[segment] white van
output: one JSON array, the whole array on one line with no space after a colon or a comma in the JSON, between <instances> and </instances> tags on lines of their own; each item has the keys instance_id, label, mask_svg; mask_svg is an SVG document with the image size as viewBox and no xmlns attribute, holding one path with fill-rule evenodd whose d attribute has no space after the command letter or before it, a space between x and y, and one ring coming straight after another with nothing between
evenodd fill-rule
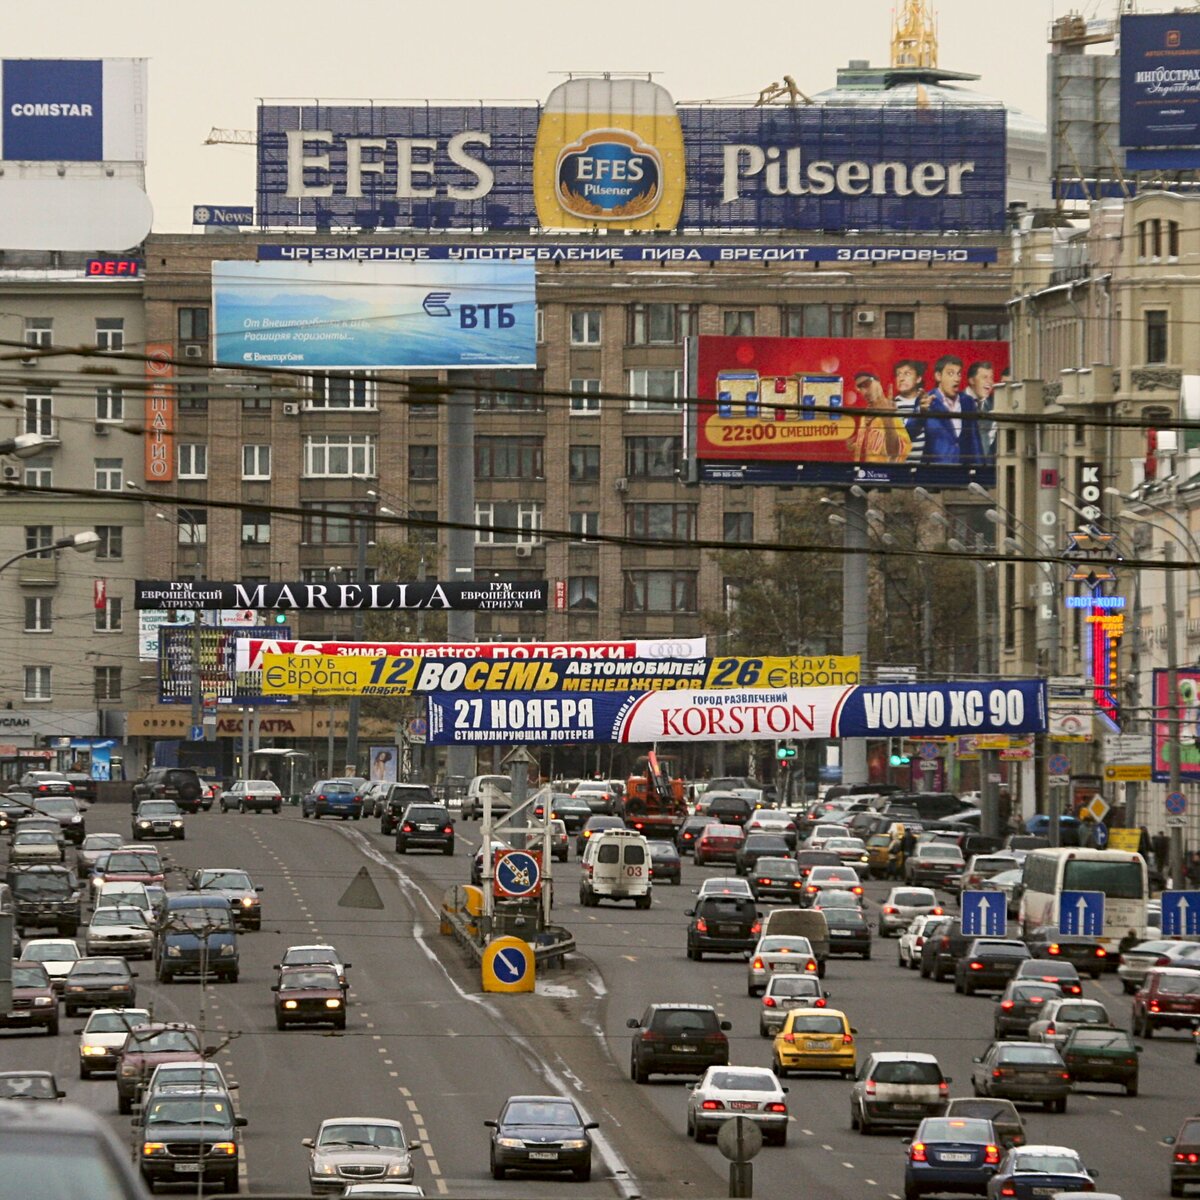
<instances>
[{"instance_id":1,"label":"white van","mask_svg":"<svg viewBox=\"0 0 1200 1200\"><path fill-rule=\"evenodd\" d=\"M585 907L597 905L601 898L616 900L633 899L638 909L650 908L652 893L649 845L647 839L636 831L625 829L608 829L594 835L587 843L581 863L580 904Z\"/></svg>"},{"instance_id":2,"label":"white van","mask_svg":"<svg viewBox=\"0 0 1200 1200\"><path fill-rule=\"evenodd\" d=\"M508 813L512 806L512 782L510 776L492 774L473 776L461 805L461 813L464 819L473 819L482 816L484 804L484 792L490 793L492 813L495 817Z\"/></svg>"}]
</instances>

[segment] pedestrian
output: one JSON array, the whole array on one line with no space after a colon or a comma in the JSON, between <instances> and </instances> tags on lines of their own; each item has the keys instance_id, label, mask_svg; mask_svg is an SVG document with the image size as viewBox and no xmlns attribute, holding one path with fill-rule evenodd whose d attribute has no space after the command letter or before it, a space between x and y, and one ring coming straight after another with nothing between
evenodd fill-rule
<instances>
[{"instance_id":1,"label":"pedestrian","mask_svg":"<svg viewBox=\"0 0 1200 1200\"><path fill-rule=\"evenodd\" d=\"M1138 853L1149 863L1153 848L1149 832L1146 825L1139 826L1139 838Z\"/></svg>"},{"instance_id":2,"label":"pedestrian","mask_svg":"<svg viewBox=\"0 0 1200 1200\"><path fill-rule=\"evenodd\" d=\"M1160 831L1154 835L1151 840L1156 866L1159 873L1165 877L1169 864L1170 840L1164 832Z\"/></svg>"},{"instance_id":3,"label":"pedestrian","mask_svg":"<svg viewBox=\"0 0 1200 1200\"><path fill-rule=\"evenodd\" d=\"M1131 929L1121 939L1119 945L1119 952L1123 954L1140 943L1141 939L1135 930Z\"/></svg>"},{"instance_id":4,"label":"pedestrian","mask_svg":"<svg viewBox=\"0 0 1200 1200\"><path fill-rule=\"evenodd\" d=\"M1200 888L1200 852L1193 851L1189 856L1185 872L1186 879L1189 885L1193 888Z\"/></svg>"}]
</instances>

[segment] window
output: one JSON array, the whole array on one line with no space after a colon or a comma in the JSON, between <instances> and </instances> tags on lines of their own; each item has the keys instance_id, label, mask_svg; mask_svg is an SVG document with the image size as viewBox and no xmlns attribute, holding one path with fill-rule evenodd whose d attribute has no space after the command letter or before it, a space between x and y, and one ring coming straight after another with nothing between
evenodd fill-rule
<instances>
[{"instance_id":1,"label":"window","mask_svg":"<svg viewBox=\"0 0 1200 1200\"><path fill-rule=\"evenodd\" d=\"M1145 362L1149 364L1168 362L1168 341L1167 314L1166 310L1146 310L1144 314L1145 340Z\"/></svg>"},{"instance_id":2,"label":"window","mask_svg":"<svg viewBox=\"0 0 1200 1200\"><path fill-rule=\"evenodd\" d=\"M312 375L309 380L310 394L305 406L311 409L370 409L375 407L375 382L368 372L330 373L322 372Z\"/></svg>"},{"instance_id":3,"label":"window","mask_svg":"<svg viewBox=\"0 0 1200 1200\"><path fill-rule=\"evenodd\" d=\"M585 535L594 536L598 534L598 512L572 511L569 515L569 525L571 534L577 537Z\"/></svg>"},{"instance_id":4,"label":"window","mask_svg":"<svg viewBox=\"0 0 1200 1200\"><path fill-rule=\"evenodd\" d=\"M696 571L634 571L625 572L625 610L629 612L694 612L696 608Z\"/></svg>"},{"instance_id":5,"label":"window","mask_svg":"<svg viewBox=\"0 0 1200 1200\"><path fill-rule=\"evenodd\" d=\"M178 544L183 545L202 545L207 543L207 508L181 508L177 510L178 522Z\"/></svg>"},{"instance_id":6,"label":"window","mask_svg":"<svg viewBox=\"0 0 1200 1200\"><path fill-rule=\"evenodd\" d=\"M97 318L95 325L95 336L97 348L103 351L116 352L123 350L124 346L124 318Z\"/></svg>"},{"instance_id":7,"label":"window","mask_svg":"<svg viewBox=\"0 0 1200 1200\"><path fill-rule=\"evenodd\" d=\"M545 331L544 310L541 305L535 305L535 340L536 344L543 344L545 340Z\"/></svg>"},{"instance_id":8,"label":"window","mask_svg":"<svg viewBox=\"0 0 1200 1200\"><path fill-rule=\"evenodd\" d=\"M439 466L438 449L437 445L416 444L409 447L408 462L408 478L413 481L434 480L439 479Z\"/></svg>"},{"instance_id":9,"label":"window","mask_svg":"<svg viewBox=\"0 0 1200 1200\"><path fill-rule=\"evenodd\" d=\"M120 423L124 420L123 403L123 391L120 387L105 386L96 388L95 397L96 402L95 413L95 419L97 423Z\"/></svg>"},{"instance_id":10,"label":"window","mask_svg":"<svg viewBox=\"0 0 1200 1200\"><path fill-rule=\"evenodd\" d=\"M25 415L23 432L30 434L37 434L47 437L55 437L55 427L52 396L46 392L35 393L25 392Z\"/></svg>"},{"instance_id":11,"label":"window","mask_svg":"<svg viewBox=\"0 0 1200 1200\"><path fill-rule=\"evenodd\" d=\"M948 338L953 339L980 340L1007 340L1009 332L1008 317L1005 309L951 309L948 314Z\"/></svg>"},{"instance_id":12,"label":"window","mask_svg":"<svg viewBox=\"0 0 1200 1200\"><path fill-rule=\"evenodd\" d=\"M598 608L599 576L572 576L568 578L567 599L568 610L583 611L596 611Z\"/></svg>"},{"instance_id":13,"label":"window","mask_svg":"<svg viewBox=\"0 0 1200 1200\"><path fill-rule=\"evenodd\" d=\"M176 393L179 411L204 412L208 411L209 392L208 383L194 380L190 381L184 376L176 385Z\"/></svg>"},{"instance_id":14,"label":"window","mask_svg":"<svg viewBox=\"0 0 1200 1200\"><path fill-rule=\"evenodd\" d=\"M1156 219L1143 220L1137 224L1138 250L1138 258L1144 258L1179 257L1179 222Z\"/></svg>"},{"instance_id":15,"label":"window","mask_svg":"<svg viewBox=\"0 0 1200 1200\"><path fill-rule=\"evenodd\" d=\"M634 478L675 478L681 467L682 449L682 439L677 436L625 437L625 475Z\"/></svg>"},{"instance_id":16,"label":"window","mask_svg":"<svg viewBox=\"0 0 1200 1200\"><path fill-rule=\"evenodd\" d=\"M303 502L301 506L305 511L302 521L302 542L310 544L326 544L345 545L355 542L357 538L353 515L345 510L330 509L324 508L324 502Z\"/></svg>"},{"instance_id":17,"label":"window","mask_svg":"<svg viewBox=\"0 0 1200 1200\"><path fill-rule=\"evenodd\" d=\"M178 339L182 342L207 342L209 338L209 307L181 307L177 310L178 332Z\"/></svg>"},{"instance_id":18,"label":"window","mask_svg":"<svg viewBox=\"0 0 1200 1200\"><path fill-rule=\"evenodd\" d=\"M641 538L694 539L696 530L696 504L656 503L634 503L626 506L626 531L628 536Z\"/></svg>"},{"instance_id":19,"label":"window","mask_svg":"<svg viewBox=\"0 0 1200 1200\"><path fill-rule=\"evenodd\" d=\"M52 460L49 455L39 455L26 460L24 470L24 483L26 487L35 487L48 488L53 486L53 473Z\"/></svg>"},{"instance_id":20,"label":"window","mask_svg":"<svg viewBox=\"0 0 1200 1200\"><path fill-rule=\"evenodd\" d=\"M304 439L304 476L310 478L333 478L374 477L376 472L375 461L376 440L373 435L334 434L309 436Z\"/></svg>"},{"instance_id":21,"label":"window","mask_svg":"<svg viewBox=\"0 0 1200 1200\"><path fill-rule=\"evenodd\" d=\"M726 310L723 314L723 331L725 336L754 336L755 330L755 310Z\"/></svg>"},{"instance_id":22,"label":"window","mask_svg":"<svg viewBox=\"0 0 1200 1200\"><path fill-rule=\"evenodd\" d=\"M599 396L601 389L601 380L592 378L575 378L570 380L570 398L569 411L570 415L596 415L600 413L601 402Z\"/></svg>"},{"instance_id":23,"label":"window","mask_svg":"<svg viewBox=\"0 0 1200 1200\"><path fill-rule=\"evenodd\" d=\"M478 479L544 479L543 438L534 436L476 436L475 441L475 474Z\"/></svg>"},{"instance_id":24,"label":"window","mask_svg":"<svg viewBox=\"0 0 1200 1200\"><path fill-rule=\"evenodd\" d=\"M754 541L754 514L750 512L726 512L723 516L723 540L732 543L749 543Z\"/></svg>"},{"instance_id":25,"label":"window","mask_svg":"<svg viewBox=\"0 0 1200 1200\"><path fill-rule=\"evenodd\" d=\"M246 545L268 545L271 540L271 513L257 510L243 510L241 518L241 544Z\"/></svg>"},{"instance_id":26,"label":"window","mask_svg":"<svg viewBox=\"0 0 1200 1200\"><path fill-rule=\"evenodd\" d=\"M24 527L25 547L27 551L37 550L40 552L30 557L45 558L52 558L53 551L51 547L54 540L53 527L49 525L28 525Z\"/></svg>"},{"instance_id":27,"label":"window","mask_svg":"<svg viewBox=\"0 0 1200 1200\"><path fill-rule=\"evenodd\" d=\"M120 560L123 556L123 527L115 525L101 525L94 528L100 539L94 555L97 560Z\"/></svg>"},{"instance_id":28,"label":"window","mask_svg":"<svg viewBox=\"0 0 1200 1200\"><path fill-rule=\"evenodd\" d=\"M29 701L40 701L52 699L51 674L51 666L25 666L24 671L24 700Z\"/></svg>"},{"instance_id":29,"label":"window","mask_svg":"<svg viewBox=\"0 0 1200 1200\"><path fill-rule=\"evenodd\" d=\"M915 316L914 312L892 311L886 311L884 317L884 336L888 338L901 339L912 339L915 335Z\"/></svg>"},{"instance_id":30,"label":"window","mask_svg":"<svg viewBox=\"0 0 1200 1200\"><path fill-rule=\"evenodd\" d=\"M463 393L474 395L474 402L476 411L541 411L545 408L541 394L543 384L541 372L534 370L495 370L495 371L461 372Z\"/></svg>"},{"instance_id":31,"label":"window","mask_svg":"<svg viewBox=\"0 0 1200 1200\"><path fill-rule=\"evenodd\" d=\"M698 332L698 306L663 303L639 303L629 306L629 319L628 340L631 345L672 345L681 343L684 338Z\"/></svg>"},{"instance_id":32,"label":"window","mask_svg":"<svg viewBox=\"0 0 1200 1200\"><path fill-rule=\"evenodd\" d=\"M436 376L414 376L407 379L408 412L410 419L420 420L437 419L440 409L445 403L446 386L440 383Z\"/></svg>"},{"instance_id":33,"label":"window","mask_svg":"<svg viewBox=\"0 0 1200 1200\"><path fill-rule=\"evenodd\" d=\"M24 632L31 633L52 632L52 598L47 596L24 597Z\"/></svg>"},{"instance_id":34,"label":"window","mask_svg":"<svg viewBox=\"0 0 1200 1200\"><path fill-rule=\"evenodd\" d=\"M121 668L117 666L104 666L94 668L94 697L97 702L110 701L117 701L121 699Z\"/></svg>"},{"instance_id":35,"label":"window","mask_svg":"<svg viewBox=\"0 0 1200 1200\"><path fill-rule=\"evenodd\" d=\"M600 447L587 445L570 445L569 450L569 480L574 483L598 481L600 476Z\"/></svg>"},{"instance_id":36,"label":"window","mask_svg":"<svg viewBox=\"0 0 1200 1200\"><path fill-rule=\"evenodd\" d=\"M207 445L203 443L180 443L178 447L178 478L183 479L207 479Z\"/></svg>"},{"instance_id":37,"label":"window","mask_svg":"<svg viewBox=\"0 0 1200 1200\"><path fill-rule=\"evenodd\" d=\"M600 310L573 310L570 315L570 345L575 346L599 346L601 342L602 315Z\"/></svg>"},{"instance_id":38,"label":"window","mask_svg":"<svg viewBox=\"0 0 1200 1200\"><path fill-rule=\"evenodd\" d=\"M264 382L260 383L247 381L237 385L240 396L241 408L243 412L269 412L272 404L272 385Z\"/></svg>"},{"instance_id":39,"label":"window","mask_svg":"<svg viewBox=\"0 0 1200 1200\"><path fill-rule=\"evenodd\" d=\"M784 307L782 318L782 335L789 337L851 337L853 320L853 307L849 305L811 303Z\"/></svg>"},{"instance_id":40,"label":"window","mask_svg":"<svg viewBox=\"0 0 1200 1200\"><path fill-rule=\"evenodd\" d=\"M31 347L42 348L50 348L53 343L53 319L48 317L26 317L24 323L24 339L26 344Z\"/></svg>"},{"instance_id":41,"label":"window","mask_svg":"<svg viewBox=\"0 0 1200 1200\"><path fill-rule=\"evenodd\" d=\"M123 458L95 458L94 463L95 485L96 490L120 492L123 487Z\"/></svg>"},{"instance_id":42,"label":"window","mask_svg":"<svg viewBox=\"0 0 1200 1200\"><path fill-rule=\"evenodd\" d=\"M476 544L515 544L539 543L542 524L542 504L529 502L497 502L485 504L476 504L475 519L477 526L502 526L510 528L484 528L476 531Z\"/></svg>"},{"instance_id":43,"label":"window","mask_svg":"<svg viewBox=\"0 0 1200 1200\"><path fill-rule=\"evenodd\" d=\"M94 628L96 632L120 632L122 628L122 599L110 596L106 598L104 608L94 610Z\"/></svg>"},{"instance_id":44,"label":"window","mask_svg":"<svg viewBox=\"0 0 1200 1200\"><path fill-rule=\"evenodd\" d=\"M664 412L678 412L677 398L682 395L683 371L676 369L653 369L634 369L628 371L628 391L631 398L629 411Z\"/></svg>"},{"instance_id":45,"label":"window","mask_svg":"<svg viewBox=\"0 0 1200 1200\"><path fill-rule=\"evenodd\" d=\"M242 444L242 478L246 480L269 480L271 476L271 446L267 444Z\"/></svg>"}]
</instances>

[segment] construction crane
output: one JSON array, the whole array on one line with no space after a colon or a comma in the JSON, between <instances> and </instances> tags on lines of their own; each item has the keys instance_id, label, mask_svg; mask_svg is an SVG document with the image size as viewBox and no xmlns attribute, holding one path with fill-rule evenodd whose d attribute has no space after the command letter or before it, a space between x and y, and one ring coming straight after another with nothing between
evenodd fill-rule
<instances>
[{"instance_id":1,"label":"construction crane","mask_svg":"<svg viewBox=\"0 0 1200 1200\"><path fill-rule=\"evenodd\" d=\"M240 145L257 145L257 134L255 130L232 129L225 129L213 127L203 143L205 145L227 144Z\"/></svg>"}]
</instances>

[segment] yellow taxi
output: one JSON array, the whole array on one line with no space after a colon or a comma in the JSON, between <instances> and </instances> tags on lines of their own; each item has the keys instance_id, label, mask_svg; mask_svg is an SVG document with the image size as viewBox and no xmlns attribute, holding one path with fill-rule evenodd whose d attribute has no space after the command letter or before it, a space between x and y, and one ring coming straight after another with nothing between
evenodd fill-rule
<instances>
[{"instance_id":1,"label":"yellow taxi","mask_svg":"<svg viewBox=\"0 0 1200 1200\"><path fill-rule=\"evenodd\" d=\"M823 1071L836 1072L848 1077L854 1076L856 1068L856 1033L843 1012L829 1008L798 1008L790 1011L773 1044L773 1069L781 1079L793 1071Z\"/></svg>"},{"instance_id":2,"label":"yellow taxi","mask_svg":"<svg viewBox=\"0 0 1200 1200\"><path fill-rule=\"evenodd\" d=\"M874 878L882 878L887 875L889 864L892 839L887 833L878 833L870 836L867 840L868 867L870 875Z\"/></svg>"}]
</instances>

